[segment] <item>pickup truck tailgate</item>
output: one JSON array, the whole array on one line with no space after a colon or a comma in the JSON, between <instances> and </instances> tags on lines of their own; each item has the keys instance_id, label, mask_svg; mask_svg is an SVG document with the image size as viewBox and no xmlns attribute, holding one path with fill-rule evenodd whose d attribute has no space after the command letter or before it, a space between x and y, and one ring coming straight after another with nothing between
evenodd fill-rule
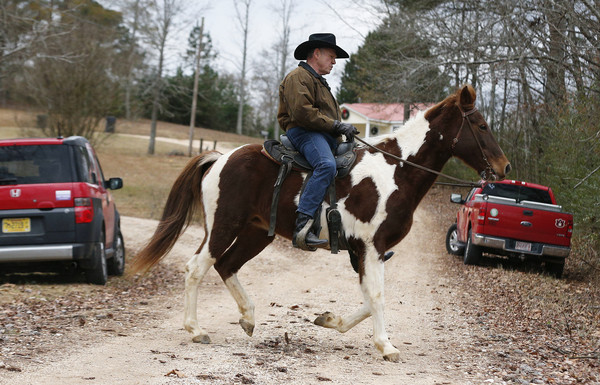
<instances>
[{"instance_id":1,"label":"pickup truck tailgate","mask_svg":"<svg viewBox=\"0 0 600 385\"><path fill-rule=\"evenodd\" d=\"M485 201L485 220L486 234L492 236L500 236L530 242L552 244L562 246L569 246L572 227L572 215L562 211L560 206L536 202L524 201L518 202L512 199L492 196L477 198Z\"/></svg>"}]
</instances>

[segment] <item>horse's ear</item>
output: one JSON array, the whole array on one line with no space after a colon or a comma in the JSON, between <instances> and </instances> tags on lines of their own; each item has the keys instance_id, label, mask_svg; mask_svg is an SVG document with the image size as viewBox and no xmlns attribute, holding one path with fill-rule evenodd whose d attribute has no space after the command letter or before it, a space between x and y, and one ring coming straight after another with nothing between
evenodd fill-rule
<instances>
[{"instance_id":1,"label":"horse's ear","mask_svg":"<svg viewBox=\"0 0 600 385\"><path fill-rule=\"evenodd\" d=\"M470 109L474 107L475 102L476 98L476 94L474 88L470 85L466 85L461 89L460 94L460 104L463 108L468 109Z\"/></svg>"}]
</instances>

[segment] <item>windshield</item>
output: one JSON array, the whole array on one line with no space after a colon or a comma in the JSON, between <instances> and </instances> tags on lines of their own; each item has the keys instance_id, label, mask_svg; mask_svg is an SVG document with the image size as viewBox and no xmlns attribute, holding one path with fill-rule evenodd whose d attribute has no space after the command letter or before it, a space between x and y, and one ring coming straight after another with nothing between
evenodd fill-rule
<instances>
[{"instance_id":1,"label":"windshield","mask_svg":"<svg viewBox=\"0 0 600 385\"><path fill-rule=\"evenodd\" d=\"M530 201L552 204L551 198L548 191L519 185L489 183L482 189L482 194L486 194L491 196L495 196L514 199L518 202L525 200Z\"/></svg>"},{"instance_id":2,"label":"windshield","mask_svg":"<svg viewBox=\"0 0 600 385\"><path fill-rule=\"evenodd\" d=\"M64 145L14 145L12 146L0 146L0 185L25 184L56 183L73 182L73 177L70 165L71 164L69 147Z\"/></svg>"}]
</instances>

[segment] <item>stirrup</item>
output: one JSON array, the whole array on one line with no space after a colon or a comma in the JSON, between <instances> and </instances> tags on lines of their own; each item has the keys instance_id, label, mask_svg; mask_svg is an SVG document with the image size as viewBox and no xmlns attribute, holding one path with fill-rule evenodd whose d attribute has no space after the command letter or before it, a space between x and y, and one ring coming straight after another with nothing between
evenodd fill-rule
<instances>
[{"instance_id":1,"label":"stirrup","mask_svg":"<svg viewBox=\"0 0 600 385\"><path fill-rule=\"evenodd\" d=\"M299 248L306 251L316 251L317 248L324 248L328 246L329 242L325 239L320 239L310 232L304 233L300 232L292 241L293 247ZM307 238L309 238L309 235L312 235L314 243L307 242Z\"/></svg>"}]
</instances>

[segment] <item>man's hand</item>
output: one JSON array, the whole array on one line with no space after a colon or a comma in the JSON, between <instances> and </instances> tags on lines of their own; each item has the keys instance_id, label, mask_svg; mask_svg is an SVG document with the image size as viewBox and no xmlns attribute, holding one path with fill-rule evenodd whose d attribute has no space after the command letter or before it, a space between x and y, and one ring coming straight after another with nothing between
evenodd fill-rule
<instances>
[{"instance_id":1,"label":"man's hand","mask_svg":"<svg viewBox=\"0 0 600 385\"><path fill-rule=\"evenodd\" d=\"M344 123L336 120L334 123L333 127L336 133L345 135L347 141L353 141L355 135L359 134L359 132L356 127L348 123Z\"/></svg>"}]
</instances>

